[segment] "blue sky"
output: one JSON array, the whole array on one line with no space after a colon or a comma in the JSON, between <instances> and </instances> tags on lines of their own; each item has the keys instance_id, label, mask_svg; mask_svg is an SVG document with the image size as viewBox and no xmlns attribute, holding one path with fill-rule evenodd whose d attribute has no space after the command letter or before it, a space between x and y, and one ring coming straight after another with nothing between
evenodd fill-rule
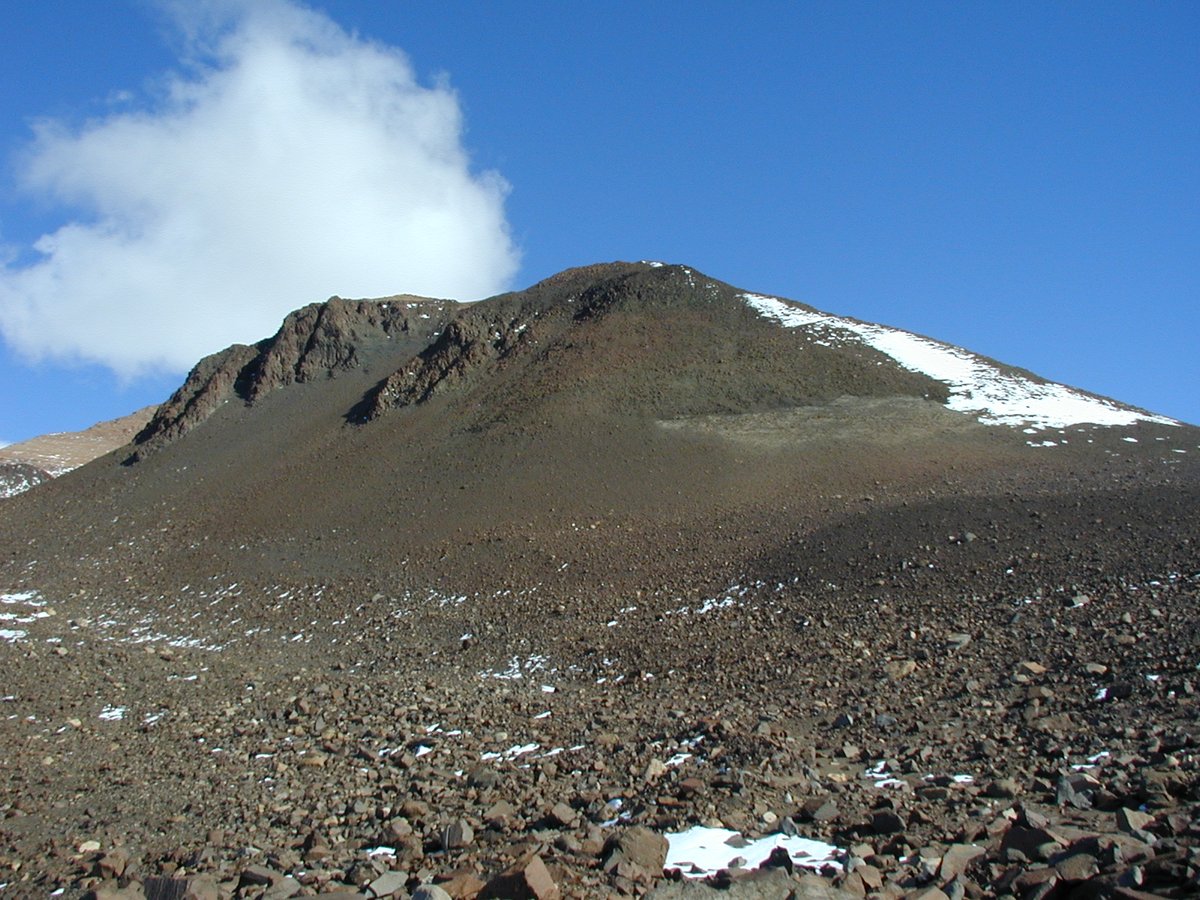
<instances>
[{"instance_id":1,"label":"blue sky","mask_svg":"<svg viewBox=\"0 0 1200 900\"><path fill-rule=\"evenodd\" d=\"M6 4L0 14L0 246L0 440L78 428L165 398L200 354L267 336L287 310L330 295L361 296L410 291L471 298L535 281L571 265L617 259L680 261L742 288L794 298L832 312L907 328L1141 407L1200 423L1200 7L1192 3L605 3L484 3L238 2L168 3L68 1Z\"/></svg>"}]
</instances>

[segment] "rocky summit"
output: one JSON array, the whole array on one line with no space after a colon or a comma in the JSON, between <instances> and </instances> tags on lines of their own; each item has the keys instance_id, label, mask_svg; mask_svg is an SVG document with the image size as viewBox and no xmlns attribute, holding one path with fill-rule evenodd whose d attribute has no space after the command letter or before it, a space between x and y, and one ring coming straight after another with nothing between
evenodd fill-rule
<instances>
[{"instance_id":1,"label":"rocky summit","mask_svg":"<svg viewBox=\"0 0 1200 900\"><path fill-rule=\"evenodd\" d=\"M1200 887L1200 430L925 338L724 284L686 266L623 262L570 270L524 290L468 305L408 296L316 303L288 316L276 336L203 359L128 445L0 503L0 753L0 895L126 898L455 897L1186 897Z\"/></svg>"}]
</instances>

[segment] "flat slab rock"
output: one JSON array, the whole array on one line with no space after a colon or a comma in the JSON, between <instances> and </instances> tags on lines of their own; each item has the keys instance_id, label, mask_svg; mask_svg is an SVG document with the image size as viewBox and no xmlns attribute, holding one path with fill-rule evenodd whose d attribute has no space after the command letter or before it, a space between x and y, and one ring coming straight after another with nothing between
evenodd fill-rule
<instances>
[{"instance_id":1,"label":"flat slab rock","mask_svg":"<svg viewBox=\"0 0 1200 900\"><path fill-rule=\"evenodd\" d=\"M702 900L709 897L727 900L858 900L856 895L835 887L824 879L813 875L794 876L781 869L767 869L752 873L734 881L727 887L720 888L698 881L679 881L661 885L646 895L647 900Z\"/></svg>"}]
</instances>

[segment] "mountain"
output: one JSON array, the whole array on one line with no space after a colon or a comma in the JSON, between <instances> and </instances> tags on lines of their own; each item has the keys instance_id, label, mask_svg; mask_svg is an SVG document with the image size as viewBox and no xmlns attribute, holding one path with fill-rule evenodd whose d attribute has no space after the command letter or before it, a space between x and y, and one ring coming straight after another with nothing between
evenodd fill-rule
<instances>
[{"instance_id":1,"label":"mountain","mask_svg":"<svg viewBox=\"0 0 1200 900\"><path fill-rule=\"evenodd\" d=\"M157 408L151 406L119 418L98 423L82 431L50 434L0 448L0 499L15 495L52 478L57 477L127 444L150 420Z\"/></svg>"},{"instance_id":2,"label":"mountain","mask_svg":"<svg viewBox=\"0 0 1200 900\"><path fill-rule=\"evenodd\" d=\"M1195 867L1196 603L1200 582L1200 430L925 338L730 286L686 266L617 262L569 270L526 289L468 305L413 297L328 301L293 312L274 337L205 358L127 447L6 503L0 534L5 666L14 730L6 738L5 796L22 798L0 824L0 850L17 861L28 893L123 886L159 877L211 877L227 894L350 886L379 895L439 878L462 897L491 881L490 895L602 896L682 889L660 882L659 835L719 823L752 838L796 830L832 843L849 869L825 871L826 882L861 894L885 883L897 897L931 884L948 894L1080 886L1104 897L1133 883L1162 892ZM131 868L101 860L121 849Z\"/></svg>"}]
</instances>

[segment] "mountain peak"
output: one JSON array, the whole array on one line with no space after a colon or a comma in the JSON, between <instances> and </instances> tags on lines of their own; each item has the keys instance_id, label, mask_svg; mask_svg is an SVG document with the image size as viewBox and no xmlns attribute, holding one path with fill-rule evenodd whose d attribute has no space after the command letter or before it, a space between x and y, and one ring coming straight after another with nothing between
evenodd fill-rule
<instances>
[{"instance_id":1,"label":"mountain peak","mask_svg":"<svg viewBox=\"0 0 1200 900\"><path fill-rule=\"evenodd\" d=\"M248 407L291 385L316 383L356 370L368 383L342 410L344 420L365 425L394 411L439 401L459 403L453 418L463 429L514 428L592 417L640 417L655 420L812 408L844 398L910 398L933 402L973 423L1022 430L1028 435L1069 426L1176 425L1172 420L1058 384L930 338L827 313L793 301L734 288L685 265L646 261L602 263L567 269L528 288L468 304L403 295L375 300L330 299L289 313L275 335L252 346L236 345L201 361L137 438L132 461L187 434L232 399ZM1045 440L1027 440L1031 446L1048 446Z\"/></svg>"}]
</instances>

